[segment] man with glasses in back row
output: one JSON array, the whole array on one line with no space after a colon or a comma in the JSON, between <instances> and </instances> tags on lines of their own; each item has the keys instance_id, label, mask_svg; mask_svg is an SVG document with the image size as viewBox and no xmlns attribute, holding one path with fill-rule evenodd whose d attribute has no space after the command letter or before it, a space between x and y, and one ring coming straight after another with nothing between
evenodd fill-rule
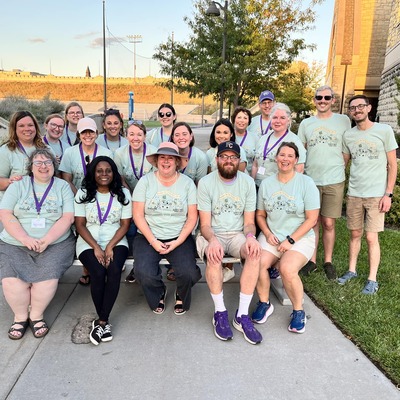
<instances>
[{"instance_id":1,"label":"man with glasses in back row","mask_svg":"<svg viewBox=\"0 0 400 400\"><path fill-rule=\"evenodd\" d=\"M350 119L345 115L332 113L332 107L335 102L334 94L332 88L328 86L322 86L316 90L314 101L317 111L316 115L302 121L299 127L298 135L307 150L307 156L305 166L305 173L313 179L319 190L321 206L319 220L314 228L316 243L314 254L308 263L301 269L300 273L306 276L317 269L316 261L319 238L319 227L322 226L322 238L324 250L324 261L323 268L328 279L333 280L337 278L336 270L332 262L335 239L335 225L336 219L341 217L345 182L345 170L342 152L342 138L345 131L351 128Z\"/></svg>"},{"instance_id":2,"label":"man with glasses in back row","mask_svg":"<svg viewBox=\"0 0 400 400\"><path fill-rule=\"evenodd\" d=\"M397 166L396 153L397 145L392 128L388 125L372 122L367 115L372 110L367 97L363 95L355 95L349 101L349 113L356 126L344 133L343 140L343 156L346 164L351 159L346 211L347 217L347 226L350 231L349 260L349 270L343 276L338 279L338 283L343 285L357 276L356 268L363 232L365 228L368 251L369 275L362 293L369 295L375 294L378 290L377 273L380 261L380 249L378 233L384 230L384 223L385 213L390 210L397 173Z\"/></svg>"}]
</instances>

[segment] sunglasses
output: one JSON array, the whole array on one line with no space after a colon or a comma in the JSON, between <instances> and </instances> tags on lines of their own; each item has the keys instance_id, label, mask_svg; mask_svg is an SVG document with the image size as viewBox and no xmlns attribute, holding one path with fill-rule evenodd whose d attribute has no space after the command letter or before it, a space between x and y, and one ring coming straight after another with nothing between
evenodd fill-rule
<instances>
[{"instance_id":1,"label":"sunglasses","mask_svg":"<svg viewBox=\"0 0 400 400\"><path fill-rule=\"evenodd\" d=\"M120 111L117 109L111 109L113 108L109 109L105 112L105 116L115 115L120 116Z\"/></svg>"},{"instance_id":2,"label":"sunglasses","mask_svg":"<svg viewBox=\"0 0 400 400\"><path fill-rule=\"evenodd\" d=\"M172 112L168 112L164 113L163 112L159 112L158 114L160 118L164 118L164 116L168 117L168 118L172 116Z\"/></svg>"},{"instance_id":3,"label":"sunglasses","mask_svg":"<svg viewBox=\"0 0 400 400\"><path fill-rule=\"evenodd\" d=\"M317 101L322 101L320 100L325 99L326 101L330 101L333 97L333 96L326 95L328 96L326 96L316 95L315 98Z\"/></svg>"},{"instance_id":4,"label":"sunglasses","mask_svg":"<svg viewBox=\"0 0 400 400\"><path fill-rule=\"evenodd\" d=\"M134 125L138 126L136 125L144 125L143 122L144 121L138 120L132 120L128 121L128 126Z\"/></svg>"}]
</instances>

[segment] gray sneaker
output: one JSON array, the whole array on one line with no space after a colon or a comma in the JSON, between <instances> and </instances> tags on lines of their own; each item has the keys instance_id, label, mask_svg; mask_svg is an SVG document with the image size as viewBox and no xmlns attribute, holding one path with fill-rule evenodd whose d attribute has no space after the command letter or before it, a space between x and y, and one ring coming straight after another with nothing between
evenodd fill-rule
<instances>
[{"instance_id":1,"label":"gray sneaker","mask_svg":"<svg viewBox=\"0 0 400 400\"><path fill-rule=\"evenodd\" d=\"M369 280L367 280L367 282L363 290L362 291L363 294L367 294L370 295L375 294L378 290L379 287L378 282Z\"/></svg>"},{"instance_id":2,"label":"gray sneaker","mask_svg":"<svg viewBox=\"0 0 400 400\"><path fill-rule=\"evenodd\" d=\"M350 280L357 277L358 276L356 272L348 271L344 274L344 275L337 279L337 281L340 285L344 285L346 283Z\"/></svg>"}]
</instances>

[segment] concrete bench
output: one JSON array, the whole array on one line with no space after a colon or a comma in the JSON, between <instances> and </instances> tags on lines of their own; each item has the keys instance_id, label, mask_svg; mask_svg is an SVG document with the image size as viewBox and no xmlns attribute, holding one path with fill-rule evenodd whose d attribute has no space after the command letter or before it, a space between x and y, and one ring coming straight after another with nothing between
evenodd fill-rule
<instances>
[{"instance_id":1,"label":"concrete bench","mask_svg":"<svg viewBox=\"0 0 400 400\"><path fill-rule=\"evenodd\" d=\"M282 279L271 279L271 288L278 299L282 305L286 305L290 306L291 302L287 295L287 294L283 286ZM240 259L228 256L223 257L223 263L240 264ZM134 258L128 258L125 263L125 268L132 268L134 262ZM73 265L74 266L78 266L82 267L82 263L77 259L75 259ZM160 260L160 265L169 265L169 262L165 259ZM197 264L204 264L204 262L199 258L197 258Z\"/></svg>"}]
</instances>

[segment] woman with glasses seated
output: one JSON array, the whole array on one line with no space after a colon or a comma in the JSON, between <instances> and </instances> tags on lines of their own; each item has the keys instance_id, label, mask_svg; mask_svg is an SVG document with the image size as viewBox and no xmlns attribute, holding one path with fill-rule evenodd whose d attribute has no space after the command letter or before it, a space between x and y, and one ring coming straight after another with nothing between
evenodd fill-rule
<instances>
[{"instance_id":1,"label":"woman with glasses seated","mask_svg":"<svg viewBox=\"0 0 400 400\"><path fill-rule=\"evenodd\" d=\"M64 124L65 126L64 119L58 114L50 114L46 119L44 125L46 132L43 138L43 140L51 149L56 156L57 164L59 164L61 160L65 150L71 146L66 142L62 142L61 138L63 134Z\"/></svg>"},{"instance_id":2,"label":"woman with glasses seated","mask_svg":"<svg viewBox=\"0 0 400 400\"><path fill-rule=\"evenodd\" d=\"M167 103L160 104L157 114L159 120L161 124L161 127L154 129L150 131L146 139L147 142L157 148L161 143L169 141L173 126L175 122L177 117L175 109L172 105Z\"/></svg>"},{"instance_id":3,"label":"woman with glasses seated","mask_svg":"<svg viewBox=\"0 0 400 400\"><path fill-rule=\"evenodd\" d=\"M67 269L72 265L75 252L75 239L70 229L74 219L74 211L73 194L69 186L64 180L54 177L56 159L48 149L37 149L30 155L27 165L28 175L10 185L3 197L0 207L0 217L4 227L0 237L0 273L4 295L14 315L14 321L8 332L9 339L20 340L29 325L35 338L42 338L48 333L49 328L44 319L44 312L56 293L58 281Z\"/></svg>"},{"instance_id":4,"label":"woman with glasses seated","mask_svg":"<svg viewBox=\"0 0 400 400\"><path fill-rule=\"evenodd\" d=\"M77 144L77 125L79 120L84 117L83 107L77 102L71 102L66 106L65 113L65 127L63 135L61 139L66 142L71 146Z\"/></svg>"},{"instance_id":5,"label":"woman with glasses seated","mask_svg":"<svg viewBox=\"0 0 400 400\"><path fill-rule=\"evenodd\" d=\"M140 179L149 172L153 170L153 166L148 162L146 156L154 153L158 150L153 146L145 142L146 138L146 128L141 121L135 120L137 121L130 121L126 133L127 139L129 144L122 147L114 152L114 160L118 168L123 183L130 191L132 193ZM127 236L130 249L137 231L136 226L132 220ZM134 266L124 280L130 283L135 283Z\"/></svg>"},{"instance_id":6,"label":"woman with glasses seated","mask_svg":"<svg viewBox=\"0 0 400 400\"><path fill-rule=\"evenodd\" d=\"M77 139L80 140L80 143L69 148L65 152L60 164L59 169L62 178L68 182L74 194L76 194L82 183L82 181L86 174L87 166L92 160L98 156L108 156L112 158L112 152L109 150L95 143L97 136L97 127L95 121L90 118L86 117L79 120L77 126ZM90 276L84 267L83 274L79 280L79 283L85 286L90 284Z\"/></svg>"},{"instance_id":7,"label":"woman with glasses seated","mask_svg":"<svg viewBox=\"0 0 400 400\"><path fill-rule=\"evenodd\" d=\"M105 113L103 119L103 125L104 133L98 136L96 143L112 151L114 155L116 150L129 143L123 134L123 128L124 122L119 110L113 109L108 109Z\"/></svg>"}]
</instances>

